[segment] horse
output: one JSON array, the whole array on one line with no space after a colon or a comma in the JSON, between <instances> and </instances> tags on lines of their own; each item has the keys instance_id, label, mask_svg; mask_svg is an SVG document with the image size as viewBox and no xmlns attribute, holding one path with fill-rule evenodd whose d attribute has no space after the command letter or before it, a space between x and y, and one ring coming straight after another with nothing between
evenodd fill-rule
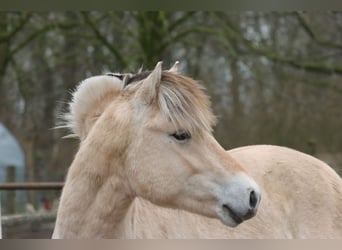
<instances>
[{"instance_id":1,"label":"horse","mask_svg":"<svg viewBox=\"0 0 342 250\"><path fill-rule=\"evenodd\" d=\"M160 61L152 71L125 74L113 73L90 77L79 84L69 104L69 111L65 116L66 125L72 132L71 136L80 138L80 146L68 171L60 199L55 226L52 238L227 238L338 238L342 236L342 181L333 169L323 162L309 155L284 147L268 145L248 146L225 151L212 134L216 119L212 112L209 98L204 92L204 88L196 81L179 73L178 62L168 70L163 70Z\"/></svg>"}]
</instances>

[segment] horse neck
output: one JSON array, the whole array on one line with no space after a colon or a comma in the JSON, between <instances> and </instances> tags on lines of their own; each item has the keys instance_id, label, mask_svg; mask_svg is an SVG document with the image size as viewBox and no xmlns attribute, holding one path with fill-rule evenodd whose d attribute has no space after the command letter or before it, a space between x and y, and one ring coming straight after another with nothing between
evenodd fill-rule
<instances>
[{"instance_id":1,"label":"horse neck","mask_svg":"<svg viewBox=\"0 0 342 250\"><path fill-rule=\"evenodd\" d=\"M108 152L111 150L106 146L106 142L98 142L82 143L79 151L76 155L75 159L70 167L69 171L63 191L57 216L56 225L53 237L60 238L82 238L91 237L106 238L119 237L119 226L133 199L128 194L125 181L120 172L124 164L123 152Z\"/></svg>"}]
</instances>

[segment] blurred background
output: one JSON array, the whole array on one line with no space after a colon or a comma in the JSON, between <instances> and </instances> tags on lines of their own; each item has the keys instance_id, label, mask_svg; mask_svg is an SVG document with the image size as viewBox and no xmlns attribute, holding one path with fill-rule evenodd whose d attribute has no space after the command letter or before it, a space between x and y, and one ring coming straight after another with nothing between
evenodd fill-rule
<instances>
[{"instance_id":1,"label":"blurred background","mask_svg":"<svg viewBox=\"0 0 342 250\"><path fill-rule=\"evenodd\" d=\"M166 69L179 59L181 72L204 84L211 98L214 112L220 120L215 129L216 138L226 149L253 144L274 144L290 147L315 156L329 163L338 173L342 174L342 66L342 12L172 12L110 11L106 12L0 12L0 182L11 181L32 181L39 182L62 181L78 147L78 141L73 139L61 139L69 132L55 128L60 114L66 111L71 92L80 81L90 76L111 72L136 72L141 66L151 70L158 61L163 61ZM53 210L60 193L56 191L2 191L2 215L40 211ZM17 234L19 224L3 221L5 237L25 237ZM14 196L15 207L7 205ZM24 230L34 230L36 223L28 228Z\"/></svg>"}]
</instances>

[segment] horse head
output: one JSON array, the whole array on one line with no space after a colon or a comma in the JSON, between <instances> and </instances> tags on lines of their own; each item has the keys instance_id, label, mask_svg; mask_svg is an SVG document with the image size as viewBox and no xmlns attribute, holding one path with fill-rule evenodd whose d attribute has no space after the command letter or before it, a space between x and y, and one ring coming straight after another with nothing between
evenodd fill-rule
<instances>
[{"instance_id":1,"label":"horse head","mask_svg":"<svg viewBox=\"0 0 342 250\"><path fill-rule=\"evenodd\" d=\"M216 120L211 110L209 98L205 95L202 87L195 80L178 74L177 63L169 70L162 70L162 64L160 61L152 71L140 72L136 74L109 74L90 78L81 83L73 96L73 100L70 105L70 112L67 117L67 124L81 140L81 147L85 146L105 148L96 152L97 158L105 155L109 166L108 175L113 174L120 177L125 187L125 192L128 197L141 197L157 205L172 208L181 209L194 213L221 220L224 224L233 227L255 215L260 201L260 190L258 186L239 163L235 160L221 147L212 134L212 128Z\"/></svg>"}]
</instances>

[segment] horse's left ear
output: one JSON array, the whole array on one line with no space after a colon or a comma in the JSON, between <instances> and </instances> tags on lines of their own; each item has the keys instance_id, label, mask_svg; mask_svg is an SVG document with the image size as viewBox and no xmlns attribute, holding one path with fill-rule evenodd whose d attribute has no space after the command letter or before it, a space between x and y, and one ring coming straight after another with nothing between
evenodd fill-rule
<instances>
[{"instance_id":1,"label":"horse's left ear","mask_svg":"<svg viewBox=\"0 0 342 250\"><path fill-rule=\"evenodd\" d=\"M179 70L178 65L179 65L179 61L176 61L174 64L168 71L176 74L179 74Z\"/></svg>"},{"instance_id":2,"label":"horse's left ear","mask_svg":"<svg viewBox=\"0 0 342 250\"><path fill-rule=\"evenodd\" d=\"M158 62L154 69L146 79L142 82L142 86L141 93L142 97L147 104L150 104L157 100L161 81L162 71L162 62Z\"/></svg>"}]
</instances>

